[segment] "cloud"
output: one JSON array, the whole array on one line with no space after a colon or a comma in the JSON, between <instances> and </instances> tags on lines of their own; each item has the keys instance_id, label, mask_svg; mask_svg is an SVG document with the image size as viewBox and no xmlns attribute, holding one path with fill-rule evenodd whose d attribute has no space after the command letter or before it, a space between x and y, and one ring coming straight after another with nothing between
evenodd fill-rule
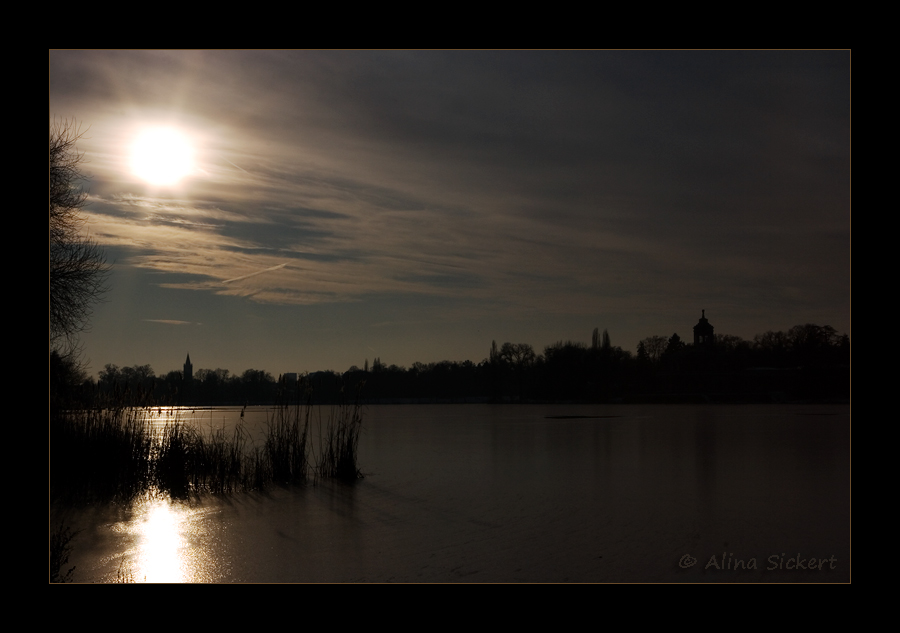
<instances>
[{"instance_id":1,"label":"cloud","mask_svg":"<svg viewBox=\"0 0 900 633\"><path fill-rule=\"evenodd\" d=\"M818 288L823 279L838 290L849 286L849 257L833 255L844 236L849 245L848 115L844 112L850 77L841 53L744 52L267 52L263 51L54 53L53 85L74 92L62 68L89 80L85 100L96 90L105 102L133 94L123 110L135 114L144 100L159 106L160 85L176 87L179 105L206 145L199 150L202 172L175 197L144 195L112 151L95 150L99 192L90 197L91 231L102 244L127 247L130 257L118 263L161 272L159 285L242 297L260 303L300 304L361 301L371 297L444 298L506 317L531 311L597 314L630 303L649 311L704 295L733 296L748 305L759 303L761 290L789 279L797 287ZM113 118L94 122L99 136Z\"/></svg>"}]
</instances>

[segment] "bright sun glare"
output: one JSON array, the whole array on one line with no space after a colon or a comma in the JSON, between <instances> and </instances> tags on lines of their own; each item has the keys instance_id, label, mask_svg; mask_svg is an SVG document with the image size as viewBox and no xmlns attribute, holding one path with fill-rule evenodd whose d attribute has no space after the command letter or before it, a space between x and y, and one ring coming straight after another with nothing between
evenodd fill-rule
<instances>
[{"instance_id":1,"label":"bright sun glare","mask_svg":"<svg viewBox=\"0 0 900 633\"><path fill-rule=\"evenodd\" d=\"M194 166L193 149L187 137L177 129L166 127L155 127L146 129L140 133L132 146L131 157L131 166L134 174L153 185L162 186L170 186L176 184L183 178L192 172Z\"/></svg>"}]
</instances>

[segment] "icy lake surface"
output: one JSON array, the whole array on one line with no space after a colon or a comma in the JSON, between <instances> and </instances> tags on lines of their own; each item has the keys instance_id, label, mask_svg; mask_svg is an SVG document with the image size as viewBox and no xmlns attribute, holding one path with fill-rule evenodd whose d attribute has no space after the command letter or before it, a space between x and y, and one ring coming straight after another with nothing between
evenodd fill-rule
<instances>
[{"instance_id":1,"label":"icy lake surface","mask_svg":"<svg viewBox=\"0 0 900 633\"><path fill-rule=\"evenodd\" d=\"M125 507L103 506L68 511L69 522L78 531L69 563L76 582L466 582L847 582L850 578L850 406L837 405L690 406L686 405L378 405L365 408L359 451L364 478L353 484L328 481L226 497L205 497L191 503L158 500ZM223 408L185 413L202 425L234 425L241 410ZM264 424L265 409L248 410L248 426Z\"/></svg>"}]
</instances>

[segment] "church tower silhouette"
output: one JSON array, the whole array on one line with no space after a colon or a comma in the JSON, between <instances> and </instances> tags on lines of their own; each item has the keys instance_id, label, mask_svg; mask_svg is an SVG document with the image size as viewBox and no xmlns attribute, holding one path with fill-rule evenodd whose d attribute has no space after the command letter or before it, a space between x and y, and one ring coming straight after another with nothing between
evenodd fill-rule
<instances>
[{"instance_id":1,"label":"church tower silhouette","mask_svg":"<svg viewBox=\"0 0 900 633\"><path fill-rule=\"evenodd\" d=\"M188 352L184 367L183 378L185 382L190 382L192 379L192 366L189 354Z\"/></svg>"},{"instance_id":2,"label":"church tower silhouette","mask_svg":"<svg viewBox=\"0 0 900 633\"><path fill-rule=\"evenodd\" d=\"M697 325L693 326L694 340L694 347L711 348L715 345L714 328L705 317L705 309L701 311L702 315Z\"/></svg>"}]
</instances>

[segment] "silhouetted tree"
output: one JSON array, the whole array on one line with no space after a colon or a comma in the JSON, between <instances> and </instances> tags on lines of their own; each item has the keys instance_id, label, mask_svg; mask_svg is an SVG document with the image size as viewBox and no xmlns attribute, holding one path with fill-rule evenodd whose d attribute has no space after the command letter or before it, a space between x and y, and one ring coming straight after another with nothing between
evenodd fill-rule
<instances>
[{"instance_id":1,"label":"silhouetted tree","mask_svg":"<svg viewBox=\"0 0 900 633\"><path fill-rule=\"evenodd\" d=\"M666 348L664 353L667 355L676 353L684 349L685 345L677 333L674 333L669 339L667 343Z\"/></svg>"},{"instance_id":2,"label":"silhouetted tree","mask_svg":"<svg viewBox=\"0 0 900 633\"><path fill-rule=\"evenodd\" d=\"M849 364L849 338L845 339L846 335L839 335L833 327L826 325L805 324L795 326L787 333L787 337L790 342L791 354L795 363L802 366L811 365L818 365Z\"/></svg>"},{"instance_id":3,"label":"silhouetted tree","mask_svg":"<svg viewBox=\"0 0 900 633\"><path fill-rule=\"evenodd\" d=\"M637 352L637 359L639 363L644 364L648 363L650 359L644 341L640 341L638 345Z\"/></svg>"},{"instance_id":4,"label":"silhouetted tree","mask_svg":"<svg viewBox=\"0 0 900 633\"><path fill-rule=\"evenodd\" d=\"M495 339L492 342L486 367L488 374L489 385L491 398L496 401L502 399L502 370L499 352Z\"/></svg>"},{"instance_id":5,"label":"silhouetted tree","mask_svg":"<svg viewBox=\"0 0 900 633\"><path fill-rule=\"evenodd\" d=\"M758 360L758 364L767 366L780 367L784 367L789 363L790 341L786 333L782 331L775 332L770 330L764 333L755 335L753 341L753 348Z\"/></svg>"},{"instance_id":6,"label":"silhouetted tree","mask_svg":"<svg viewBox=\"0 0 900 633\"><path fill-rule=\"evenodd\" d=\"M589 380L591 358L596 356L599 350L592 347L589 351L583 343L570 341L559 341L556 343L545 347L541 369L543 373L542 387L546 389L546 397L553 399L567 400L587 397L589 390Z\"/></svg>"},{"instance_id":7,"label":"silhouetted tree","mask_svg":"<svg viewBox=\"0 0 900 633\"><path fill-rule=\"evenodd\" d=\"M666 337L658 335L644 338L641 342L648 356L654 362L659 361L666 349L667 343Z\"/></svg>"},{"instance_id":8,"label":"silhouetted tree","mask_svg":"<svg viewBox=\"0 0 900 633\"><path fill-rule=\"evenodd\" d=\"M77 335L87 327L92 305L101 298L106 289L105 282L108 272L105 257L100 247L82 232L84 219L80 212L85 203L87 195L79 184L86 178L79 169L84 156L76 150L76 143L83 135L74 122L53 120L50 124L49 143L49 208L50 348L65 354L75 352Z\"/></svg>"},{"instance_id":9,"label":"silhouetted tree","mask_svg":"<svg viewBox=\"0 0 900 633\"><path fill-rule=\"evenodd\" d=\"M501 347L500 354L500 360L514 367L520 368L527 367L533 364L535 360L535 354L531 345L525 343L517 344L507 342Z\"/></svg>"},{"instance_id":10,"label":"silhouetted tree","mask_svg":"<svg viewBox=\"0 0 900 633\"><path fill-rule=\"evenodd\" d=\"M104 367L104 369L99 372L99 386L104 389L110 389L114 387L116 383L121 381L121 377L119 371L118 365L108 363Z\"/></svg>"},{"instance_id":11,"label":"silhouetted tree","mask_svg":"<svg viewBox=\"0 0 900 633\"><path fill-rule=\"evenodd\" d=\"M749 349L749 343L742 338L738 336L726 334L715 334L715 348L721 352L732 353L740 349L744 350Z\"/></svg>"},{"instance_id":12,"label":"silhouetted tree","mask_svg":"<svg viewBox=\"0 0 900 633\"><path fill-rule=\"evenodd\" d=\"M517 379L517 395L520 400L525 397L525 377L527 370L535 364L536 360L536 356L531 345L525 343L515 344L507 342L502 345L499 354L499 359L502 366L506 366L512 369Z\"/></svg>"},{"instance_id":13,"label":"silhouetted tree","mask_svg":"<svg viewBox=\"0 0 900 633\"><path fill-rule=\"evenodd\" d=\"M245 402L260 403L273 402L275 397L277 384L273 376L264 370L246 369L240 377L241 393Z\"/></svg>"},{"instance_id":14,"label":"silhouetted tree","mask_svg":"<svg viewBox=\"0 0 900 633\"><path fill-rule=\"evenodd\" d=\"M166 396L171 402L180 404L184 394L183 373L179 370L171 370L161 379L162 385L162 389Z\"/></svg>"},{"instance_id":15,"label":"silhouetted tree","mask_svg":"<svg viewBox=\"0 0 900 633\"><path fill-rule=\"evenodd\" d=\"M75 360L70 356L62 356L55 350L50 353L50 405L52 410L74 406L80 404L81 390L82 385L87 379L87 375Z\"/></svg>"}]
</instances>

